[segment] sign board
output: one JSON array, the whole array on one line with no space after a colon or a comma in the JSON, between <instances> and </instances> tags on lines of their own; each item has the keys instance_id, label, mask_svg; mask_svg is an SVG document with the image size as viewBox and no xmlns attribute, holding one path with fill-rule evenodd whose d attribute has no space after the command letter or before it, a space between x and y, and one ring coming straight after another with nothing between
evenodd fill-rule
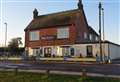
<instances>
[{"instance_id":1,"label":"sign board","mask_svg":"<svg viewBox=\"0 0 120 82\"><path fill-rule=\"evenodd\" d=\"M41 36L41 40L52 40L56 39L56 36L54 35L49 35L47 36Z\"/></svg>"}]
</instances>

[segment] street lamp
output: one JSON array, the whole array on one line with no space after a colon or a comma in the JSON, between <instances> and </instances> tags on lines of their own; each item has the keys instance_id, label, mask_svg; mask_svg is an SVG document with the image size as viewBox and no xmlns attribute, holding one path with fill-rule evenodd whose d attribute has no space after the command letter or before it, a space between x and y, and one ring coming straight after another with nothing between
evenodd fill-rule
<instances>
[{"instance_id":1,"label":"street lamp","mask_svg":"<svg viewBox=\"0 0 120 82\"><path fill-rule=\"evenodd\" d=\"M6 48L7 36L7 23L5 21L4 25L5 23L5 53L7 56L6 52Z\"/></svg>"},{"instance_id":2,"label":"street lamp","mask_svg":"<svg viewBox=\"0 0 120 82\"><path fill-rule=\"evenodd\" d=\"M5 21L4 25L5 23L5 46L6 48L7 36L7 23Z\"/></svg>"}]
</instances>

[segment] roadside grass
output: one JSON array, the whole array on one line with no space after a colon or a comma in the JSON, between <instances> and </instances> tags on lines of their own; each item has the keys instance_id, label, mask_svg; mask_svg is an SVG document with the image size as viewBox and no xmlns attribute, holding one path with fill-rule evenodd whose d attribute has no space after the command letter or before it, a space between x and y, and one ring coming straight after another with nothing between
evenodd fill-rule
<instances>
[{"instance_id":1,"label":"roadside grass","mask_svg":"<svg viewBox=\"0 0 120 82\"><path fill-rule=\"evenodd\" d=\"M70 75L59 75L51 74L47 75L47 74L34 73L22 72L18 72L16 75L15 72L9 71L10 72L6 71L8 72L4 71L0 71L0 82L120 82L120 79L110 78L95 77L85 77Z\"/></svg>"}]
</instances>

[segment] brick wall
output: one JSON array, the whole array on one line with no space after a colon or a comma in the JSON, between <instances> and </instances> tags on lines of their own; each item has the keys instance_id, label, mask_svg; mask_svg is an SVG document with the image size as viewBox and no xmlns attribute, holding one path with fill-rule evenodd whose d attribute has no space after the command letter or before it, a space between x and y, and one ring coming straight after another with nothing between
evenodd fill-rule
<instances>
[{"instance_id":1,"label":"brick wall","mask_svg":"<svg viewBox=\"0 0 120 82\"><path fill-rule=\"evenodd\" d=\"M68 26L69 28L69 38L65 39L60 39L46 40L41 40L41 39L37 41L29 41L29 33L30 31L29 30L25 32L25 45L26 47L30 47L45 46L57 45L61 45L74 44L75 42L76 34L76 30L74 25L70 25ZM50 28L40 29L38 30L41 37L42 36L57 36L57 27L48 27Z\"/></svg>"}]
</instances>

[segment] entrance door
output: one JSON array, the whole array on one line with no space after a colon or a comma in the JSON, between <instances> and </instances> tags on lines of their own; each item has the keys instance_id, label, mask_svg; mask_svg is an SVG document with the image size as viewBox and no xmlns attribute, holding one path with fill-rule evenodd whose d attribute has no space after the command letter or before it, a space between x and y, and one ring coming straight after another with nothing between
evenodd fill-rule
<instances>
[{"instance_id":1,"label":"entrance door","mask_svg":"<svg viewBox=\"0 0 120 82\"><path fill-rule=\"evenodd\" d=\"M49 46L48 48L44 48L44 53L45 57L51 57L52 51L52 50Z\"/></svg>"},{"instance_id":2,"label":"entrance door","mask_svg":"<svg viewBox=\"0 0 120 82\"><path fill-rule=\"evenodd\" d=\"M93 57L92 46L87 46L87 57Z\"/></svg>"},{"instance_id":3,"label":"entrance door","mask_svg":"<svg viewBox=\"0 0 120 82\"><path fill-rule=\"evenodd\" d=\"M70 50L71 56L74 56L74 48L71 48Z\"/></svg>"}]
</instances>

